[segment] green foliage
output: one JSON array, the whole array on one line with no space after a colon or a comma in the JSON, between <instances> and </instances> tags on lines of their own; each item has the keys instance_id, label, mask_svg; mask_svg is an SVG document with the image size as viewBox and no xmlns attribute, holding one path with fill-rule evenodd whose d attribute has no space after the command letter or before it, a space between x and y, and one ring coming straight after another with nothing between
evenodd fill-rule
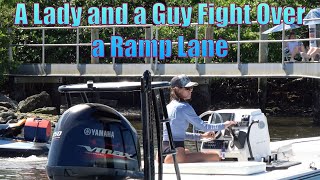
<instances>
[{"instance_id":1,"label":"green foliage","mask_svg":"<svg viewBox=\"0 0 320 180\"><path fill-rule=\"evenodd\" d=\"M13 51L14 64L25 63L42 63L42 47L22 46L24 44L42 44L42 30L33 30L19 29L13 23L13 17L15 10L17 0L0 0L1 27L0 32L0 56L0 72L7 72L12 66L8 64L8 48L10 43L21 46L14 46ZM165 1L151 0L133 0L128 3L129 11L129 15L133 13L134 8L140 6L145 7L147 11L147 23L152 24L152 5L160 1L168 6L189 6L193 7L192 18L192 22L197 22L198 3L214 2L215 6L227 7L232 3L238 6L250 5L251 9L250 14L250 20L256 20L257 14L255 8L260 2L252 0L203 0L199 1L191 0L169 0ZM76 47L45 47L45 63L76 63ZM45 43L58 44L76 43L77 29L58 29L54 30L45 30ZM190 40L195 38L195 26L185 28L169 26L160 26L158 29L159 38L176 40L179 35L184 35L185 40ZM87 12L88 7L102 7L112 6L113 7L119 6L124 2L121 0L113 0L109 1L101 0L94 0L90 1L84 0L73 0L69 2L71 6L83 7L83 12ZM272 6L290 6L292 7L303 6L307 7L306 12L318 6L320 1L314 0L307 1L303 0L289 0L283 1L263 0ZM240 45L241 55L241 62L245 63L250 62L257 62L259 43L245 43ZM224 28L219 28L213 25L214 33L214 40L221 38L230 41L236 41L238 36L238 30L237 26L228 26ZM116 35L120 35L125 39L145 39L145 28L139 27L130 27L128 28L116 28ZM252 25L241 25L241 33L240 40L259 40L259 25L254 24ZM25 1L28 12L32 12L33 4L39 2L41 10L45 7L58 7L67 1L63 0L51 1L45 0L31 0ZM238 45L236 44L229 44L229 52L227 57L223 58L213 58L213 62L236 62ZM269 52L280 52L278 53L269 53L269 62L279 62L281 58L281 43L269 43ZM91 46L80 46L80 63L90 63L91 55ZM172 58L160 62L181 63L192 62L196 59L186 58L177 58L177 46L174 44L173 54ZM80 39L80 43L91 43L91 29L87 28L79 28ZM99 39L103 39L105 43L109 42L113 32L113 28L99 28ZM117 63L135 63L144 62L143 58L116 58ZM108 63L112 62L110 55L110 48L106 45L106 58L100 58L100 63ZM205 39L205 31L206 25L198 26L198 39ZM308 31L307 26L299 29L298 36L305 38ZM281 33L273 33L269 35L269 39L281 39ZM82 26L88 26L86 13L82 13ZM29 26L32 26L32 14L28 13ZM133 18L129 17L129 23L133 25ZM203 58L199 58L199 63L203 62ZM153 36L155 37L156 31L154 27ZM12 34L7 31L10 26Z\"/></svg>"},{"instance_id":2,"label":"green foliage","mask_svg":"<svg viewBox=\"0 0 320 180\"><path fill-rule=\"evenodd\" d=\"M0 1L0 51L0 86L2 85L5 80L5 76L4 75L8 73L11 68L15 67L15 63L9 61L8 51L9 45L13 36L12 32L13 30L13 25L11 21L13 10L12 6L11 5L15 2L13 1L8 2L1 0Z\"/></svg>"}]
</instances>

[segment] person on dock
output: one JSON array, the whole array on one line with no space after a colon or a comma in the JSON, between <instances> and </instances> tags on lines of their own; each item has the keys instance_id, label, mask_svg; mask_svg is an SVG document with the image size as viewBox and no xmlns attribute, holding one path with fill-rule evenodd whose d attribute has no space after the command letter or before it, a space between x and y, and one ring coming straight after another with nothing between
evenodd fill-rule
<instances>
[{"instance_id":1,"label":"person on dock","mask_svg":"<svg viewBox=\"0 0 320 180\"><path fill-rule=\"evenodd\" d=\"M307 53L306 52L306 50L302 42L294 41L290 41L288 42L287 43L287 48L289 51L290 57L291 55L290 62L295 62L294 58L296 57L294 56L301 55L304 60L304 58L303 54ZM296 34L293 32L291 32L289 36L289 39L296 39Z\"/></svg>"},{"instance_id":2,"label":"person on dock","mask_svg":"<svg viewBox=\"0 0 320 180\"><path fill-rule=\"evenodd\" d=\"M214 161L219 161L220 157L218 153L214 152L191 152L185 148L184 143L185 140L189 140L198 141L204 138L210 138L214 139L215 135L214 131L219 131L229 127L229 126L237 124L233 121L227 121L223 123L215 124L208 124L203 121L196 113L192 106L188 102L191 98L193 87L199 84L195 82L191 82L188 76L184 75L179 75L171 78L170 102L167 106L168 116L169 116L173 139L173 143L175 147L176 151L176 158L179 163L205 162ZM170 151L169 139L166 127L164 124L163 135L163 152L167 152ZM190 123L198 129L205 132L204 134L196 133L191 133L187 132L188 127ZM164 159L164 163L173 163L172 155L167 155Z\"/></svg>"},{"instance_id":3,"label":"person on dock","mask_svg":"<svg viewBox=\"0 0 320 180\"><path fill-rule=\"evenodd\" d=\"M311 26L309 26L309 37L311 40L309 42L309 48L307 52L302 52L301 55L304 59L306 61L319 61L320 55L320 49L317 45L317 41L312 39L316 37L316 28Z\"/></svg>"},{"instance_id":4,"label":"person on dock","mask_svg":"<svg viewBox=\"0 0 320 180\"><path fill-rule=\"evenodd\" d=\"M319 59L320 48L310 47L309 51L307 53L303 53L301 54L303 58L307 61L310 61L311 58L311 61L319 61L320 57Z\"/></svg>"},{"instance_id":5,"label":"person on dock","mask_svg":"<svg viewBox=\"0 0 320 180\"><path fill-rule=\"evenodd\" d=\"M310 61L311 58L311 61L319 61L320 48L316 47L313 47L311 45L307 53L301 53L301 55L306 61Z\"/></svg>"}]
</instances>

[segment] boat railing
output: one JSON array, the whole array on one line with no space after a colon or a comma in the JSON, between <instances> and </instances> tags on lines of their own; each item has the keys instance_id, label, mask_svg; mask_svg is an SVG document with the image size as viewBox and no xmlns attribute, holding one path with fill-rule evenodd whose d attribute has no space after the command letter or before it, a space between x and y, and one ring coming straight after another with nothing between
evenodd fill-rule
<instances>
[{"instance_id":1,"label":"boat railing","mask_svg":"<svg viewBox=\"0 0 320 180\"><path fill-rule=\"evenodd\" d=\"M153 89L151 86L151 79L152 77L150 71L145 71L141 79L141 89L140 93L141 97L141 118L143 125L143 145L144 167L144 179L149 180L154 180L155 176L154 155L154 139L158 140L157 141L158 151L158 180L163 180L163 157L167 155L172 155L176 176L177 180L180 180L181 178L178 162L176 158L176 151L173 142L173 138L165 101L164 93L163 89ZM162 135L161 137L162 129L162 123L166 126L169 141L170 151L165 154L163 153L162 144ZM156 132L156 138L154 138L154 134L153 130L155 126Z\"/></svg>"}]
</instances>

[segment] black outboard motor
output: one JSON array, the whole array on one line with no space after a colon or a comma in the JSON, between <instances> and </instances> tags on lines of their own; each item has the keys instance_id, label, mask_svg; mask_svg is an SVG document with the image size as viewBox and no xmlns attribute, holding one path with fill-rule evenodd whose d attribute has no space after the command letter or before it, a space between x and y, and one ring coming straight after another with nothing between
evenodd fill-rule
<instances>
[{"instance_id":1,"label":"black outboard motor","mask_svg":"<svg viewBox=\"0 0 320 180\"><path fill-rule=\"evenodd\" d=\"M74 106L67 110L61 117L55 128L48 157L48 161L46 169L49 179L117 179L134 178L136 179L143 178L143 172L141 169L141 158L137 132L127 119L115 110L105 105L92 103L87 103Z\"/></svg>"}]
</instances>

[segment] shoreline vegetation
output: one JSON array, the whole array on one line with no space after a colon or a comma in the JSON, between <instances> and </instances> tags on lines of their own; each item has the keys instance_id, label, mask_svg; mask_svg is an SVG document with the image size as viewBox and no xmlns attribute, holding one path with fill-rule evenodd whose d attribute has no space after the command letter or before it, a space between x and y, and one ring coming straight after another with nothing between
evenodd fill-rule
<instances>
[{"instance_id":1,"label":"shoreline vegetation","mask_svg":"<svg viewBox=\"0 0 320 180\"><path fill-rule=\"evenodd\" d=\"M133 25L138 24L150 24L161 25L156 28L159 40L163 39L177 41L182 34L183 40L192 43L188 45L198 44L186 52L182 42L180 46L172 45L172 53L170 57L164 56L165 60L159 62L182 63L194 63L199 54L210 55L210 59L203 56L198 58L197 63L233 62L237 59L238 47L233 43L228 45L228 50L224 50L227 41L234 41L238 39L238 29L237 24L241 25L240 34L242 40L259 40L260 24L269 28L283 21L290 24L294 21L302 25L302 19L306 13L320 5L318 1L313 0L306 2L302 0L292 1L267 2L263 3L256 1L229 1L217 0L213 3L209 1L205 3L196 1L169 0L160 2L155 0L139 1L132 2L129 6L121 1L114 1L107 3L101 0L85 1L76 0L69 3L39 0L37 1L31 0L25 3L19 3L15 0L11 2L0 2L0 6L3 22L0 31L0 42L4 45L0 52L1 56L0 61L0 72L13 72L15 66L28 63L43 63L42 52L41 48L30 47L29 44L36 44L42 42L42 33L37 30L28 30L18 29L22 27L31 27L35 25L52 26L85 26L101 24L101 19L107 21L111 19L112 23L106 22L106 24ZM130 39L135 42L139 39L152 39L149 33L156 33L154 28L151 32L150 28L130 27L124 28L117 28L115 33L112 28L99 28L99 31L88 29L80 29L80 41L84 43L92 42L91 32L105 43L110 43L111 38L114 34L126 41ZM80 55L76 56L76 48L60 46L56 48L48 47L45 52L45 63L80 63L89 64L93 54L91 46L80 46ZM75 30L54 30L45 30L45 44L67 44L76 40ZM241 46L241 63L256 62L259 58L259 43L247 43ZM282 56L281 49L281 43L268 43L268 57L268 62L280 62ZM203 48L199 51L199 41L206 40L224 40L222 46L210 46L213 50L217 50L214 57ZM130 57L117 57L116 63L145 63L145 58L129 53ZM95 63L113 63L111 48L105 48L105 57L101 55ZM215 16L217 8L225 13L230 10L234 14L243 14L243 16L234 17L224 16L219 18ZM297 34L298 39L308 38L309 34L307 26L301 26ZM146 15L141 15L145 21L134 19L136 7L144 11ZM112 17L105 19L105 13L116 13L112 7L117 7L117 14L122 14L123 18ZM268 35L268 39L273 40L282 39L282 33L272 33ZM166 15L172 15L173 10L185 14L180 18L167 18ZM99 7L107 7L109 12L101 13ZM199 25L196 34L192 22ZM157 6L171 11L171 13L162 10L158 10ZM73 18L61 19L61 14L68 18L71 13ZM80 9L85 12L91 9L93 13L85 13L81 14ZM285 12L289 11L292 13L276 13L277 9ZM42 9L50 12L44 14L38 11ZM13 46L11 53L7 53L9 46ZM192 13L186 14L186 6ZM12 14L21 15L13 18ZM201 54L190 52L194 50ZM62 11L69 8L71 11ZM298 17L292 17L293 13ZM54 14L60 16L55 18ZM251 23L257 21L262 23ZM80 10L77 15L76 10ZM305 45L309 44L306 40ZM168 23L172 25L163 25ZM104 50L99 48L97 50Z\"/></svg>"},{"instance_id":2,"label":"shoreline vegetation","mask_svg":"<svg viewBox=\"0 0 320 180\"><path fill-rule=\"evenodd\" d=\"M38 83L38 85L20 84L14 82L13 78L4 75L14 72L20 64L41 63L73 64L78 63L84 64L97 63L105 64L114 63L113 59L107 56L92 60L92 47L81 45L78 56L76 48L71 47L49 47L45 49L45 62L42 53L44 49L31 46L20 46L22 45L42 43L45 39L46 44L70 44L70 42L76 42L77 36L74 30L70 29L62 30L46 30L44 39L42 39L44 32L20 29L14 22L12 15L16 13L18 1L0 1L0 13L2 20L0 30L0 42L3 46L0 50L0 92L17 101L13 107L0 106L0 122L4 122L9 119L19 118L15 113L20 111L15 106L28 97L45 91L49 94L52 101L57 100L56 84L46 84ZM265 7L272 13L279 7L287 10L296 8L294 14L300 11L299 16L306 12L319 6L319 1L311 0L307 2L303 0L261 3L257 1L233 1L217 0L206 3L200 3L196 1L169 0L160 2L156 0L132 1L130 6L126 7L128 14L133 14L136 7L143 7L147 14L146 23L151 24L157 19L161 25L165 19L165 12L161 12L161 19L152 18L154 3L166 7L188 7L193 8L193 15L200 14L201 19L197 16L190 17L188 22L197 22L202 19L196 33L194 28L182 28L178 26L159 26L157 29L158 39L178 40L179 35L183 35L184 40L189 41L195 39L196 34L198 40L209 39L224 39L230 41L238 39L238 27L225 24L216 24L215 19L205 12L205 8L209 12L214 11L216 7L229 7L233 9L239 7L247 16L242 17L245 23L249 20L259 20L259 12L268 13L252 7ZM212 79L209 88L210 95L195 88L192 104L199 115L207 109L238 108L259 108L257 88L257 79L228 79ZM266 111L266 115L277 116L312 116L313 110L313 99L320 99L314 97L312 79L304 78L293 79L268 79ZM152 34L151 29L138 27L117 28L115 33L112 28L102 28L98 30L82 29L79 34L81 43L92 42L92 34L98 34L100 39L109 42L112 35L116 34L124 38L145 39L147 34ZM45 14L31 13L35 4L39 10L48 7L53 10L66 5L65 9L69 9L69 4L59 1L30 0L20 5L25 7L27 14L28 21L22 24L33 26L32 15L37 14L42 16ZM241 46L241 63L256 63L259 58L259 43L246 43ZM238 53L238 48L236 44L230 44L227 55L223 58L216 56L212 58L201 57L196 61L200 63L215 63L236 62ZM75 0L70 3L71 7L75 6L83 8L83 12L88 12L88 8L102 6L119 7L126 4L118 0L107 3L103 0L83 1ZM241 24L240 33L242 40L260 40L260 24L249 25ZM268 43L268 48L265 54L268 63L280 62L282 58L281 43ZM194 63L196 59L189 57L178 57L179 47L174 45L172 57L158 62L163 63ZM145 58L122 58L118 57L115 63L145 63ZM297 32L297 38L303 39L309 37L309 31L307 26L301 26L299 30L292 30ZM77 20L83 23L77 25L86 26L90 24L87 16L79 16ZM135 103L121 103L128 106L116 105L115 109L139 106L135 97ZM266 37L270 40L282 39L282 33L271 33ZM278 14L278 19L273 19L273 23L265 23L264 28L274 27L274 20L288 19ZM53 102L35 108L50 107L57 104ZM128 17L128 24L134 24L134 18ZM205 20L213 23L208 26L202 24ZM34 108L24 110L28 113L34 111ZM105 54L111 54L111 50L107 48ZM16 89L3 89L14 85ZM304 46L309 45L309 41L305 41ZM64 22L69 25L68 17ZM81 78L74 77L74 81ZM119 99L112 99L120 102L120 96ZM43 99L41 102L50 102ZM224 23L230 22L223 19ZM264 20L270 21L269 17ZM154 28L152 33L156 33Z\"/></svg>"},{"instance_id":3,"label":"shoreline vegetation","mask_svg":"<svg viewBox=\"0 0 320 180\"><path fill-rule=\"evenodd\" d=\"M313 113L313 102L312 79L304 78L296 79L268 79L268 83L267 102L265 112L266 116L285 117L312 117ZM199 115L206 110L214 110L232 108L260 108L258 101L257 88L257 79L217 79L211 82L210 87L211 99L200 89L195 88L193 99L191 104ZM44 92L38 93L33 89L29 89L28 92L34 92L34 94L18 102L15 101L13 92L10 94L8 89L2 89L0 96L0 123L13 122L23 118L32 117L39 117L44 119L48 119L53 122L57 122L59 117L57 109L52 104L51 99L56 98L51 92ZM140 117L139 94L118 94L118 96L128 96L124 98L116 100L117 96L112 96L113 100L100 99L100 103L108 105L114 108L121 113L128 119L134 121L139 121ZM66 108L62 101L62 106L61 114ZM21 94L21 90L15 89L14 92ZM132 99L137 99L133 103ZM167 103L170 101L167 98Z\"/></svg>"}]
</instances>

